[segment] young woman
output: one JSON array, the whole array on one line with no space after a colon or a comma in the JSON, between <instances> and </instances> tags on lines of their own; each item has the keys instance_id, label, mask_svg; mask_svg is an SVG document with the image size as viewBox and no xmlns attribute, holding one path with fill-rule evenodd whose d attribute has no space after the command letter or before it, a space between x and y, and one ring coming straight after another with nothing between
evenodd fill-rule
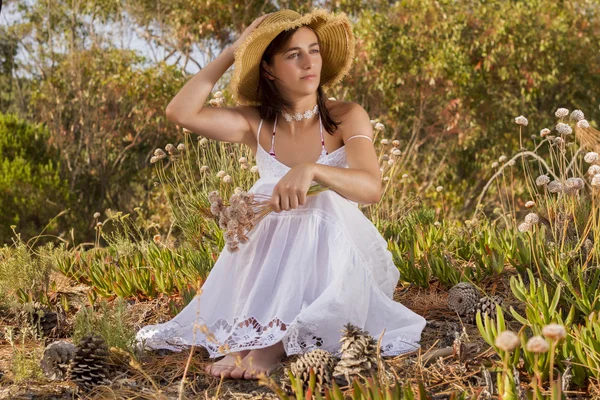
<instances>
[{"instance_id":1,"label":"young woman","mask_svg":"<svg viewBox=\"0 0 600 400\"><path fill-rule=\"evenodd\" d=\"M376 338L386 329L382 341L382 355L395 355L416 349L426 320L392 299L399 276L384 238L358 208L357 203L377 203L381 196L381 178L369 116L360 105L350 102L328 100L323 90L339 82L350 68L354 54L354 40L350 23L344 14L334 15L319 9L303 16L289 9L259 17L246 29L238 40L193 77L167 106L167 117L179 125L207 138L246 144L255 155L260 177L249 191L272 196L273 212L266 216L249 234L249 240L235 252L223 250L203 286L201 294L168 323L143 327L136 338L150 348L178 349L193 344L206 347L211 357L221 356L223 348L228 349L225 357L207 367L206 371L216 376L251 379L268 370L285 356L319 348L338 354L342 327L349 322L368 331ZM217 81L234 62L235 68L231 86L235 98L241 105L234 107L204 107L207 98ZM313 182L323 183L332 189L307 198L306 193Z\"/></svg>"}]
</instances>

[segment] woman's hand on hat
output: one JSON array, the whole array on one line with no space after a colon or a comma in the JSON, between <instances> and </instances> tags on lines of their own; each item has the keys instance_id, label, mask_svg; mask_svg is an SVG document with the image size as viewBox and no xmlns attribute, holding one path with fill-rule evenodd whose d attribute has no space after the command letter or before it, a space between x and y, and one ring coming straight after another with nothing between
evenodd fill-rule
<instances>
[{"instance_id":1,"label":"woman's hand on hat","mask_svg":"<svg viewBox=\"0 0 600 400\"><path fill-rule=\"evenodd\" d=\"M311 185L314 178L314 163L301 163L291 168L278 182L274 187L270 203L272 210L279 213L283 210L289 210L297 208L301 205L305 204L307 193Z\"/></svg>"},{"instance_id":2,"label":"woman's hand on hat","mask_svg":"<svg viewBox=\"0 0 600 400\"><path fill-rule=\"evenodd\" d=\"M243 43L246 38L254 31L267 16L271 14L272 13L268 13L257 18L247 27L246 28L240 36L234 43L232 46L234 50L238 48L241 43Z\"/></svg>"}]
</instances>

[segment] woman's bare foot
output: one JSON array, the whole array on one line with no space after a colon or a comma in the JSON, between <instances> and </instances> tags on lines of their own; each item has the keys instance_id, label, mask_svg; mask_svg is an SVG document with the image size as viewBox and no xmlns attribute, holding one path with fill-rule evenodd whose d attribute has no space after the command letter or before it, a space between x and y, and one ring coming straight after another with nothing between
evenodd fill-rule
<instances>
[{"instance_id":1,"label":"woman's bare foot","mask_svg":"<svg viewBox=\"0 0 600 400\"><path fill-rule=\"evenodd\" d=\"M279 342L274 345L264 348L251 350L242 361L241 366L234 368L230 373L231 378L236 379L258 379L258 376L262 373L267 373L271 367L275 365L281 361L285 354L282 342Z\"/></svg>"},{"instance_id":2,"label":"woman's bare foot","mask_svg":"<svg viewBox=\"0 0 600 400\"><path fill-rule=\"evenodd\" d=\"M216 362L210 364L205 368L205 372L216 377L231 378L230 374L233 369L236 368L236 362L239 358L241 362L250 352L249 350L243 350L245 351L236 352L228 354L222 359Z\"/></svg>"}]
</instances>

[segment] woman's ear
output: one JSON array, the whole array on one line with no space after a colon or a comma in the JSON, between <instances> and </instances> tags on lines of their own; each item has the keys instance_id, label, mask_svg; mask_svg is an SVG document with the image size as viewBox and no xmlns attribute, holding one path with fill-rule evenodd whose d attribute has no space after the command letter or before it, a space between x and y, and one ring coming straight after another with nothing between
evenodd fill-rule
<instances>
[{"instance_id":1,"label":"woman's ear","mask_svg":"<svg viewBox=\"0 0 600 400\"><path fill-rule=\"evenodd\" d=\"M275 78L273 75L272 69L266 61L262 60L261 63L261 64L264 70L266 78L270 80L275 80Z\"/></svg>"}]
</instances>

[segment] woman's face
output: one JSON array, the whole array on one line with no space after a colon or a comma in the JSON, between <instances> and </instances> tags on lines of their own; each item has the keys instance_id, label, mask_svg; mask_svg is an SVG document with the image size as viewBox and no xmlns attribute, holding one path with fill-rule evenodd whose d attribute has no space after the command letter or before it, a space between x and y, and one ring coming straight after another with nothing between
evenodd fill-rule
<instances>
[{"instance_id":1,"label":"woman's face","mask_svg":"<svg viewBox=\"0 0 600 400\"><path fill-rule=\"evenodd\" d=\"M310 95L315 93L319 87L322 62L320 50L317 37L313 30L307 27L300 27L293 35L286 46L283 48L283 52L274 55L271 65L265 65L265 67L275 78L268 76L268 79L275 80L275 84L279 92L284 96L291 100L295 98Z\"/></svg>"}]
</instances>

